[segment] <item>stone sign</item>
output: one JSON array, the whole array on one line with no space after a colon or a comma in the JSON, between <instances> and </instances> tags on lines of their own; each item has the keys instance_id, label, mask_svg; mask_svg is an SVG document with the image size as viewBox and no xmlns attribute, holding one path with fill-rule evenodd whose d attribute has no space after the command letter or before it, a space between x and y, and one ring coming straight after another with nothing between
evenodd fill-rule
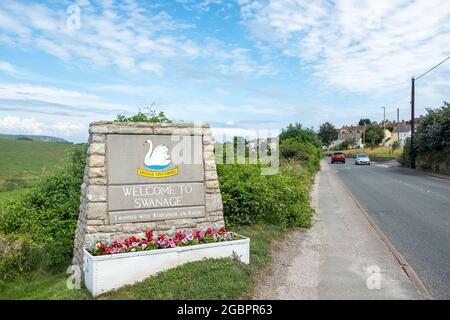
<instances>
[{"instance_id":1,"label":"stone sign","mask_svg":"<svg viewBox=\"0 0 450 320\"><path fill-rule=\"evenodd\" d=\"M75 240L74 263L81 266L83 259L83 247L89 247L99 241L110 241L150 230L167 232L182 229L188 230L197 227L213 226L219 227L224 225L221 198L214 157L211 130L208 125L197 125L182 123L132 123L96 122L91 124L86 168L82 188L80 211Z\"/></svg>"}]
</instances>

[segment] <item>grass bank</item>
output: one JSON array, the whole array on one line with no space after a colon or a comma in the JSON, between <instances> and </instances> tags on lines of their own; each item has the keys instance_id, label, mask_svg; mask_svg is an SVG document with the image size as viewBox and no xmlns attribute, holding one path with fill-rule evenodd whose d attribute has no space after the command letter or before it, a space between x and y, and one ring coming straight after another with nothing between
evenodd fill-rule
<instances>
[{"instance_id":1,"label":"grass bank","mask_svg":"<svg viewBox=\"0 0 450 320\"><path fill-rule=\"evenodd\" d=\"M348 156L354 156L357 154L361 153L365 153L369 155L369 157L374 157L393 158L397 158L401 157L403 153L403 149L401 148L392 151L392 149L388 147L379 147L371 149L371 148L361 149L352 149L342 150L339 152L343 152ZM329 155L333 153L335 151L327 151L323 154Z\"/></svg>"},{"instance_id":2,"label":"grass bank","mask_svg":"<svg viewBox=\"0 0 450 320\"><path fill-rule=\"evenodd\" d=\"M235 232L251 238L251 246L250 251L251 261L248 266L232 259L220 259L189 263L180 267L166 271L135 285L125 287L113 292L100 296L99 299L131 299L136 300L143 299L147 300L182 299L200 300L205 299L245 299L250 297L256 274L270 263L271 259L270 249L272 241L281 240L285 234L283 228L263 223L250 226L232 227ZM68 275L64 273L53 274L33 273L13 280L0 282L0 299L7 299L68 300L94 299L86 289L76 290L67 289L66 283Z\"/></svg>"}]
</instances>

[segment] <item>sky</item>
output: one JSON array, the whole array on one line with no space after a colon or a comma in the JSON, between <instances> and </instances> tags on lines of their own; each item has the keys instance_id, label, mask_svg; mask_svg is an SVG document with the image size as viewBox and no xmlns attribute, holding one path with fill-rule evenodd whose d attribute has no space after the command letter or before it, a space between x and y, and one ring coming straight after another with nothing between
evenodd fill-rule
<instances>
[{"instance_id":1,"label":"sky","mask_svg":"<svg viewBox=\"0 0 450 320\"><path fill-rule=\"evenodd\" d=\"M108 1L81 0L75 1L19 1L1 0L0 5L0 133L53 135L75 142L87 141L89 123L98 120L113 120L117 114L131 115L148 106L165 112L169 119L193 122L207 122L229 134L251 135L254 129L279 129L294 121L316 129L327 120L338 127L355 123L362 117L381 122L385 106L386 117L393 120L399 107L401 119L409 119L411 76L418 76L450 55L450 2L445 0L206 0L140 1L136 0ZM427 107L438 107L450 99L450 60L417 82L417 114L424 114Z\"/></svg>"}]
</instances>

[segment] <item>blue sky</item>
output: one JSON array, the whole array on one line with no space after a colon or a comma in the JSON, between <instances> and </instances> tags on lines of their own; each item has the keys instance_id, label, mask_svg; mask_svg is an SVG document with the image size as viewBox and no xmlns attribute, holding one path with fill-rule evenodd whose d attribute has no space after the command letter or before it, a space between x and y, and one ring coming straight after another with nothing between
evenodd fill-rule
<instances>
[{"instance_id":1,"label":"blue sky","mask_svg":"<svg viewBox=\"0 0 450 320\"><path fill-rule=\"evenodd\" d=\"M305 126L318 128L321 123L329 121L338 126L350 124L365 116L380 122L384 105L387 109L387 118L393 119L399 106L402 119L409 118L410 79L413 74L418 75L450 55L450 3L446 0L315 0L256 0L98 1L90 0L68 1L17 1L1 0L0 5L0 132L55 135L77 142L86 141L89 121L113 119L117 113L131 114L153 102L172 119L209 122L216 128L225 128L228 134L249 134L251 129L284 128L289 122L300 122ZM450 61L417 82L417 104L419 113L424 113L425 107L437 107L450 98Z\"/></svg>"}]
</instances>

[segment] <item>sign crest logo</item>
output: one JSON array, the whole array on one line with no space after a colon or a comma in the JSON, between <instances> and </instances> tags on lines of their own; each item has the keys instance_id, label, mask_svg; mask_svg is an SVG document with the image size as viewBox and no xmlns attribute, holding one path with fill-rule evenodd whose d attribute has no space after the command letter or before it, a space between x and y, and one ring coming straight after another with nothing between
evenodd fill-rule
<instances>
[{"instance_id":1,"label":"sign crest logo","mask_svg":"<svg viewBox=\"0 0 450 320\"><path fill-rule=\"evenodd\" d=\"M144 165L146 169L144 169L139 166L138 167L137 175L150 178L161 178L173 176L178 174L178 167L166 170L170 166L172 162L169 153L169 149L166 145L162 144L158 145L153 149L153 142L149 139L144 142L149 145L149 149L144 159Z\"/></svg>"}]
</instances>

